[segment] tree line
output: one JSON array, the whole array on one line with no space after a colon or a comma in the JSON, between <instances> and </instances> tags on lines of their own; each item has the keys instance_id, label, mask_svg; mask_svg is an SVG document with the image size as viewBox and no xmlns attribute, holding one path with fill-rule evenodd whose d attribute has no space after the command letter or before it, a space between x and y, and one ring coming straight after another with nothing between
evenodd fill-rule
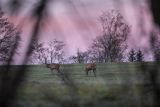
<instances>
[{"instance_id":1,"label":"tree line","mask_svg":"<svg viewBox=\"0 0 160 107\"><path fill-rule=\"evenodd\" d=\"M125 57L124 54L126 51L128 46L127 45L127 40L130 33L130 28L125 21L123 17L119 12L115 10L110 10L112 11L103 12L101 16L99 17L99 21L101 25L102 29L101 34L94 39L93 39L92 43L88 49L87 51L80 51L78 47L76 54L68 57L69 58L64 58L64 53L63 49L65 45L63 41L59 41L55 39L49 43L48 48L44 48L42 43L34 42L35 43L32 56L33 62L37 60L39 60L39 63L44 63L44 59L47 58L48 63L53 63L53 59L54 61L58 61L60 63L84 63L95 62L99 63L114 62L119 62L124 61ZM144 61L144 55L142 51L142 50L139 49L135 54L135 50L131 49L127 56L129 62L139 61Z\"/></svg>"},{"instance_id":2,"label":"tree line","mask_svg":"<svg viewBox=\"0 0 160 107\"><path fill-rule=\"evenodd\" d=\"M28 63L37 64L44 64L46 59L48 64L49 63L84 63L95 62L99 63L114 62L123 62L126 58L128 62L139 62L144 61L144 55L143 50L139 49L140 50L132 49L128 49L127 41L130 34L131 29L129 25L125 22L124 18L119 11L113 10L110 11L107 11L103 12L99 18L99 22L101 26L101 31L100 35L93 39L92 43L88 48L88 50L84 51L83 52L78 49L75 55L70 56L66 58L65 55L64 48L66 44L62 41L56 39L56 38L52 40L47 43L41 43L40 44L38 40L33 40L31 48L32 52L29 57L28 62ZM6 63L9 59L9 57L11 53L14 48L17 41L17 39L19 44L20 40L21 40L20 35L20 31L11 23L4 16L4 12L0 11L0 43L0 62L2 63ZM160 58L158 57L160 53L160 41L158 37L159 32L153 32L151 33L152 41L154 41L154 49L151 50L154 51L154 56L157 56L154 60L158 61ZM129 50L129 51L126 56L126 50ZM16 54L18 53L17 51Z\"/></svg>"}]
</instances>

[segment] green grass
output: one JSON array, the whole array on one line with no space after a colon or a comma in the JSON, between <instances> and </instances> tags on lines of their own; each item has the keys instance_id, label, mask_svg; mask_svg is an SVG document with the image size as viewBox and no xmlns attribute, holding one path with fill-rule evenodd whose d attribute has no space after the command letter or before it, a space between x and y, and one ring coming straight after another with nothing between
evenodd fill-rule
<instances>
[{"instance_id":1,"label":"green grass","mask_svg":"<svg viewBox=\"0 0 160 107\"><path fill-rule=\"evenodd\" d=\"M87 77L84 71L86 65L82 64L76 64L62 65L60 69L64 73L68 75L71 81L63 81L55 70L52 74L50 70L43 65L39 65L27 66L27 77L23 83L22 83L21 87L18 91L17 101L15 102L15 106L26 107L54 107L52 106L59 107L70 107L77 103L81 107L107 107L105 106L114 107L123 107L146 106L151 106L153 101L152 100L152 91L145 91L148 89L143 85L149 81L144 78L144 71L141 70L141 63L110 63L106 64L97 64L97 75L95 78L92 72ZM143 63L147 69L152 69L154 63Z\"/></svg>"}]
</instances>

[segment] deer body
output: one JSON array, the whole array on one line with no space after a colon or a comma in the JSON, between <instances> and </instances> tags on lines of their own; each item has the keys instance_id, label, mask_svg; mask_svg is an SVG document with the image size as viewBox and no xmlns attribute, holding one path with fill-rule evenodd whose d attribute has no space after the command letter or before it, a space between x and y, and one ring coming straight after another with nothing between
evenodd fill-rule
<instances>
[{"instance_id":1,"label":"deer body","mask_svg":"<svg viewBox=\"0 0 160 107\"><path fill-rule=\"evenodd\" d=\"M47 68L50 68L53 73L53 70L57 70L59 74L60 72L60 64L56 64L55 63L51 64L46 64Z\"/></svg>"},{"instance_id":2,"label":"deer body","mask_svg":"<svg viewBox=\"0 0 160 107\"><path fill-rule=\"evenodd\" d=\"M91 64L87 64L85 70L86 72L86 74L87 76L89 71L93 71L95 77L96 75L96 64L94 63L89 63Z\"/></svg>"}]
</instances>

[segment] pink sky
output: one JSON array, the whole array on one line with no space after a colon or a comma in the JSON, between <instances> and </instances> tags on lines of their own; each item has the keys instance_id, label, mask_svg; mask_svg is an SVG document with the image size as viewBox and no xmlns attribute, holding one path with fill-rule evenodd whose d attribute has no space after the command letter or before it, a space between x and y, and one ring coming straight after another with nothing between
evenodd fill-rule
<instances>
[{"instance_id":1,"label":"pink sky","mask_svg":"<svg viewBox=\"0 0 160 107\"><path fill-rule=\"evenodd\" d=\"M129 47L144 47L148 44L147 41L146 37L140 36L142 37L139 36L141 31L138 26L140 26L139 21L144 21L143 25L146 33L150 31L152 24L152 20L148 7L145 3L144 0L139 0L137 4L133 3L134 0L121 0L123 4L118 4L121 2L114 2L116 3L112 2L117 0L71 0L73 4L68 4L66 3L62 0L58 0L54 2L54 6L51 2L48 6L49 6L49 12L50 16L45 26L45 29L41 32L40 39L41 42L47 42L52 39L56 38L59 40L64 41L66 45L65 50L66 56L72 55L76 53L78 47L81 51L84 51L90 46L92 41L95 37L100 35L101 31L101 27L99 21L98 23L98 18L102 13L103 11L107 11L113 9L119 10L120 12L124 17L126 21L131 27L131 35L129 38ZM23 22L22 33L23 42L22 46L22 50L24 50L28 39L30 37L30 33L32 29L31 25L32 26L34 21L26 17L25 20L21 22L20 22L21 18L19 20L18 18L14 16L14 19L12 16L11 20L16 23L21 23ZM29 3L26 9L25 8L26 13L28 12L30 7L29 8ZM143 19L138 19L139 14L140 15L141 15ZM21 56L23 56L23 51L22 52Z\"/></svg>"}]
</instances>

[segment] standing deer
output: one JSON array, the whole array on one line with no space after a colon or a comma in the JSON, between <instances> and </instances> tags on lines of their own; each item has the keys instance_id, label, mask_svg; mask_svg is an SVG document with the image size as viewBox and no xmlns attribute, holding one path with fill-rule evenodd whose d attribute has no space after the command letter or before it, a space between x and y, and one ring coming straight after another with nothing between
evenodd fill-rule
<instances>
[{"instance_id":1,"label":"standing deer","mask_svg":"<svg viewBox=\"0 0 160 107\"><path fill-rule=\"evenodd\" d=\"M54 63L50 64L46 64L47 68L51 68L50 69L53 73L53 70L57 70L58 72L59 73L60 73L60 69L58 68L60 68L60 64L57 64Z\"/></svg>"},{"instance_id":2,"label":"standing deer","mask_svg":"<svg viewBox=\"0 0 160 107\"><path fill-rule=\"evenodd\" d=\"M94 74L95 78L96 76L96 64L94 63L89 63L91 64L87 64L85 70L87 76L88 74L88 72L92 70Z\"/></svg>"},{"instance_id":3,"label":"standing deer","mask_svg":"<svg viewBox=\"0 0 160 107\"><path fill-rule=\"evenodd\" d=\"M47 64L47 60L45 58L45 63L47 68L50 68L51 72L53 72L53 70L57 70L59 74L60 72L60 64L53 63L51 64Z\"/></svg>"}]
</instances>

